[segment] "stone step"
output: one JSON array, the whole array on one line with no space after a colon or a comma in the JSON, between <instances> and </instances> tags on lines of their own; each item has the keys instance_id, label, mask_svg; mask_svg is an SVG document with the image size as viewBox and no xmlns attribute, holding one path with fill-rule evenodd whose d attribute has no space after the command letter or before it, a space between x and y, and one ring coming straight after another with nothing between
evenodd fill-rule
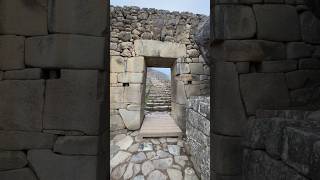
<instances>
[{"instance_id":1,"label":"stone step","mask_svg":"<svg viewBox=\"0 0 320 180\"><path fill-rule=\"evenodd\" d=\"M169 106L172 104L170 103L146 103L146 106L150 107L161 106Z\"/></svg>"},{"instance_id":2,"label":"stone step","mask_svg":"<svg viewBox=\"0 0 320 180\"><path fill-rule=\"evenodd\" d=\"M157 106L153 107L145 107L145 110L150 111L171 111L171 106Z\"/></svg>"},{"instance_id":3,"label":"stone step","mask_svg":"<svg viewBox=\"0 0 320 180\"><path fill-rule=\"evenodd\" d=\"M171 103L171 101L169 100L155 99L148 99L148 101L146 102L151 103Z\"/></svg>"}]
</instances>

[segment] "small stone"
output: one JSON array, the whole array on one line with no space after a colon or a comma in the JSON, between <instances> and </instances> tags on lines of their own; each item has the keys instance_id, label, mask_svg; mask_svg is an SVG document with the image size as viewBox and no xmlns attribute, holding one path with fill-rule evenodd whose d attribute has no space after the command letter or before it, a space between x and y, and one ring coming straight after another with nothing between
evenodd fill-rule
<instances>
[{"instance_id":1,"label":"small stone","mask_svg":"<svg viewBox=\"0 0 320 180\"><path fill-rule=\"evenodd\" d=\"M146 155L149 160L155 157L156 157L156 153L153 151L149 152L147 152Z\"/></svg>"},{"instance_id":2,"label":"small stone","mask_svg":"<svg viewBox=\"0 0 320 180\"><path fill-rule=\"evenodd\" d=\"M126 161L131 155L132 154L127 152L121 151L119 151L110 161L110 167L113 168Z\"/></svg>"},{"instance_id":3,"label":"small stone","mask_svg":"<svg viewBox=\"0 0 320 180\"><path fill-rule=\"evenodd\" d=\"M174 158L175 162L183 167L185 166L186 162L184 161L188 161L188 157L186 156L174 156Z\"/></svg>"},{"instance_id":4,"label":"small stone","mask_svg":"<svg viewBox=\"0 0 320 180\"><path fill-rule=\"evenodd\" d=\"M151 172L148 177L147 180L166 180L167 178L168 177L158 170L154 170L156 171Z\"/></svg>"},{"instance_id":5,"label":"small stone","mask_svg":"<svg viewBox=\"0 0 320 180\"><path fill-rule=\"evenodd\" d=\"M160 143L166 143L166 139L165 138L161 138L159 139ZM320 48L319 47L319 49L320 49ZM319 54L320 54L320 53L319 52Z\"/></svg>"},{"instance_id":6,"label":"small stone","mask_svg":"<svg viewBox=\"0 0 320 180\"><path fill-rule=\"evenodd\" d=\"M151 139L151 141L152 143L158 145L156 144L160 144L159 140L155 139Z\"/></svg>"},{"instance_id":7,"label":"small stone","mask_svg":"<svg viewBox=\"0 0 320 180\"><path fill-rule=\"evenodd\" d=\"M139 131L135 131L130 134L130 135L134 137L138 135L139 133Z\"/></svg>"},{"instance_id":8,"label":"small stone","mask_svg":"<svg viewBox=\"0 0 320 180\"><path fill-rule=\"evenodd\" d=\"M126 136L126 137L122 139L118 142L115 144L117 145L121 148L119 149L126 150L132 145L133 141L132 137L128 136Z\"/></svg>"},{"instance_id":9,"label":"small stone","mask_svg":"<svg viewBox=\"0 0 320 180\"><path fill-rule=\"evenodd\" d=\"M131 161L132 162L137 163L141 163L147 159L146 156L143 152L140 152L132 156Z\"/></svg>"},{"instance_id":10,"label":"small stone","mask_svg":"<svg viewBox=\"0 0 320 180\"><path fill-rule=\"evenodd\" d=\"M139 143L143 141L143 140L142 136L138 135L136 136L135 137L135 141Z\"/></svg>"},{"instance_id":11,"label":"small stone","mask_svg":"<svg viewBox=\"0 0 320 180\"><path fill-rule=\"evenodd\" d=\"M141 165L139 164L134 164L133 171L134 171L133 176L135 176L140 173L141 169Z\"/></svg>"},{"instance_id":12,"label":"small stone","mask_svg":"<svg viewBox=\"0 0 320 180\"><path fill-rule=\"evenodd\" d=\"M173 159L171 158L165 158L167 159L163 159L153 160L152 162L155 168L158 169L162 169L160 170L164 169L167 169L169 166L170 168L173 163Z\"/></svg>"},{"instance_id":13,"label":"small stone","mask_svg":"<svg viewBox=\"0 0 320 180\"><path fill-rule=\"evenodd\" d=\"M180 140L178 140L177 145L181 147L184 147L184 141Z\"/></svg>"},{"instance_id":14,"label":"small stone","mask_svg":"<svg viewBox=\"0 0 320 180\"><path fill-rule=\"evenodd\" d=\"M22 151L3 151L1 152L0 153L0 171L15 169L18 169L23 167L28 164L26 156Z\"/></svg>"},{"instance_id":15,"label":"small stone","mask_svg":"<svg viewBox=\"0 0 320 180\"><path fill-rule=\"evenodd\" d=\"M112 159L112 158L120 149L120 147L116 145L110 145L110 159Z\"/></svg>"},{"instance_id":16,"label":"small stone","mask_svg":"<svg viewBox=\"0 0 320 180\"><path fill-rule=\"evenodd\" d=\"M175 164L171 166L173 167L172 168L178 169L181 170L182 169L181 166Z\"/></svg>"},{"instance_id":17,"label":"small stone","mask_svg":"<svg viewBox=\"0 0 320 180\"><path fill-rule=\"evenodd\" d=\"M140 176L136 176L132 179L135 180L145 180L144 176L142 175L138 175Z\"/></svg>"},{"instance_id":18,"label":"small stone","mask_svg":"<svg viewBox=\"0 0 320 180\"><path fill-rule=\"evenodd\" d=\"M151 161L147 161L143 163L142 166L142 172L144 176L145 174L145 176L149 174L149 173L155 169Z\"/></svg>"},{"instance_id":19,"label":"small stone","mask_svg":"<svg viewBox=\"0 0 320 180\"><path fill-rule=\"evenodd\" d=\"M176 143L177 142L177 138L167 138L167 142L170 143Z\"/></svg>"},{"instance_id":20,"label":"small stone","mask_svg":"<svg viewBox=\"0 0 320 180\"><path fill-rule=\"evenodd\" d=\"M124 173L128 164L123 164L119 166L114 169L111 174L112 179L120 179Z\"/></svg>"},{"instance_id":21,"label":"small stone","mask_svg":"<svg viewBox=\"0 0 320 180\"><path fill-rule=\"evenodd\" d=\"M174 169L167 169L167 172L170 179L175 180L182 180L183 179L182 172L180 170Z\"/></svg>"},{"instance_id":22,"label":"small stone","mask_svg":"<svg viewBox=\"0 0 320 180\"><path fill-rule=\"evenodd\" d=\"M168 145L168 149L169 151L172 155L179 156L180 154L180 147L176 145Z\"/></svg>"},{"instance_id":23,"label":"small stone","mask_svg":"<svg viewBox=\"0 0 320 180\"><path fill-rule=\"evenodd\" d=\"M128 151L134 153L132 152L137 152L139 147L139 143L135 143L137 144L133 144L133 145L129 147Z\"/></svg>"},{"instance_id":24,"label":"small stone","mask_svg":"<svg viewBox=\"0 0 320 180\"><path fill-rule=\"evenodd\" d=\"M169 154L169 153L162 150L158 150L157 152L157 156L160 158L167 158L172 156Z\"/></svg>"},{"instance_id":25,"label":"small stone","mask_svg":"<svg viewBox=\"0 0 320 180\"><path fill-rule=\"evenodd\" d=\"M196 172L192 169L194 168L187 167L189 168L186 168L184 172L185 172L185 176L184 180L199 180L195 173Z\"/></svg>"}]
</instances>

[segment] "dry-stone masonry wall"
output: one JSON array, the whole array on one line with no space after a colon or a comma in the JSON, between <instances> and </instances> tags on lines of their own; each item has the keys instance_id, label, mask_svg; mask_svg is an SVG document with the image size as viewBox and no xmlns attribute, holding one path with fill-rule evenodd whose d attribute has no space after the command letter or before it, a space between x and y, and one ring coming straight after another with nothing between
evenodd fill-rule
<instances>
[{"instance_id":1,"label":"dry-stone masonry wall","mask_svg":"<svg viewBox=\"0 0 320 180\"><path fill-rule=\"evenodd\" d=\"M213 107L213 113L214 125L212 130L214 134L213 139L213 158L215 179L240 179L242 175L243 148L242 144L244 131L251 128L246 126L249 117L255 116L258 109L308 109L313 110L319 108L320 92L319 88L320 82L320 61L319 57L320 39L320 21L301 0L212 0L211 33L211 41L210 58L212 65ZM253 154L250 163L254 163L257 159L263 163L264 168L274 163L269 161L263 161L268 158L260 153ZM272 177L272 179L295 179L290 175ZM251 171L257 175L259 171ZM265 178L252 178L256 180ZM264 172L269 172L267 168Z\"/></svg>"},{"instance_id":2,"label":"dry-stone masonry wall","mask_svg":"<svg viewBox=\"0 0 320 180\"><path fill-rule=\"evenodd\" d=\"M105 102L103 92L105 48L105 39L104 35L108 20L107 17L106 2L95 0L88 1L84 0L34 0L30 1L22 0L0 0L0 7L0 180L85 180L98 178L98 159L105 161L105 158L97 158L102 152L98 145L103 128L100 123L101 105Z\"/></svg>"},{"instance_id":3,"label":"dry-stone masonry wall","mask_svg":"<svg viewBox=\"0 0 320 180\"><path fill-rule=\"evenodd\" d=\"M195 169L201 179L202 180L210 180L210 97L206 96L193 96L188 100L186 129L187 143L189 147L189 151L191 156L191 160L193 163Z\"/></svg>"},{"instance_id":4,"label":"dry-stone masonry wall","mask_svg":"<svg viewBox=\"0 0 320 180\"><path fill-rule=\"evenodd\" d=\"M173 75L172 82L172 113L174 118L180 127L185 130L186 107L188 98L195 95L205 95L209 93L209 69L200 53L199 48L195 41L194 33L196 32L199 23L205 21L206 17L202 15L196 15L189 13L170 12L168 11L134 7L111 7L111 32L110 53L111 59L110 90L112 95L110 101L111 106L110 125L112 131L116 131L125 129L136 130L140 128L144 116L143 112L144 92L146 81L146 67L167 67L172 68Z\"/></svg>"}]
</instances>

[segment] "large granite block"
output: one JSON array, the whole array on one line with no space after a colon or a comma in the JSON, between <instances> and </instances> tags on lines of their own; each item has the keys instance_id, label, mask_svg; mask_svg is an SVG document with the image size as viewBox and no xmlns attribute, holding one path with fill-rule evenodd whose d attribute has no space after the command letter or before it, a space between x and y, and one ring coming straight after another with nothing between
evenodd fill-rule
<instances>
[{"instance_id":1,"label":"large granite block","mask_svg":"<svg viewBox=\"0 0 320 180\"><path fill-rule=\"evenodd\" d=\"M266 5L253 5L254 12L256 16L257 22L257 35L258 39L261 39L275 41L296 41L301 39L298 14L295 7L287 5L279 5L270 4Z\"/></svg>"},{"instance_id":2,"label":"large granite block","mask_svg":"<svg viewBox=\"0 0 320 180\"><path fill-rule=\"evenodd\" d=\"M54 152L61 153L61 154L78 155L97 155L98 153L98 136L61 136L63 137L59 137L55 143L54 148Z\"/></svg>"},{"instance_id":3,"label":"large granite block","mask_svg":"<svg viewBox=\"0 0 320 180\"><path fill-rule=\"evenodd\" d=\"M320 27L320 20L311 13L313 12L307 11L300 15L301 27L302 37L305 42L311 43L320 44L320 33L319 35Z\"/></svg>"},{"instance_id":4,"label":"large granite block","mask_svg":"<svg viewBox=\"0 0 320 180\"><path fill-rule=\"evenodd\" d=\"M25 40L25 38L21 36L4 35L6 36L0 36L0 52L1 56L0 61L0 69L3 70L23 69L25 67L24 62L24 55L25 49L24 51L25 45L24 46Z\"/></svg>"},{"instance_id":5,"label":"large granite block","mask_svg":"<svg viewBox=\"0 0 320 180\"><path fill-rule=\"evenodd\" d=\"M248 39L254 36L256 32L256 23L252 8L248 6L234 5L218 5L220 6L216 6L215 13L217 14L215 17L215 31L214 33L215 39Z\"/></svg>"},{"instance_id":6,"label":"large granite block","mask_svg":"<svg viewBox=\"0 0 320 180\"><path fill-rule=\"evenodd\" d=\"M107 17L107 5L105 1L97 0L92 0L88 1L86 0L67 0L69 1L61 0L49 0L48 3L49 9L48 26L50 33L59 33L82 34L98 36L103 36L106 29Z\"/></svg>"},{"instance_id":7,"label":"large granite block","mask_svg":"<svg viewBox=\"0 0 320 180\"><path fill-rule=\"evenodd\" d=\"M7 34L24 35L29 36L40 35L44 35L48 34L47 29L47 11L48 9L47 4L47 0L34 0L30 1L22 0L0 0L0 20L1 24L0 29L0 34Z\"/></svg>"},{"instance_id":8,"label":"large granite block","mask_svg":"<svg viewBox=\"0 0 320 180\"><path fill-rule=\"evenodd\" d=\"M4 74L3 79L8 80L38 80L42 78L43 73L41 69L39 68L29 68L27 69L19 70L5 71Z\"/></svg>"},{"instance_id":9,"label":"large granite block","mask_svg":"<svg viewBox=\"0 0 320 180\"><path fill-rule=\"evenodd\" d=\"M51 149L53 146L56 136L52 134L34 132L16 131L0 131L0 149L3 150L18 150L39 149Z\"/></svg>"},{"instance_id":10,"label":"large granite block","mask_svg":"<svg viewBox=\"0 0 320 180\"><path fill-rule=\"evenodd\" d=\"M36 176L30 168L24 168L20 169L7 171L0 171L0 179L3 180L37 180L37 178Z\"/></svg>"},{"instance_id":11,"label":"large granite block","mask_svg":"<svg viewBox=\"0 0 320 180\"><path fill-rule=\"evenodd\" d=\"M277 109L285 107L288 107L290 102L288 88L286 84L286 80L284 74L278 73L256 73L250 74L240 75L240 88L247 111L250 114L255 114L256 110L269 108L270 109ZM255 93L252 93L253 89Z\"/></svg>"},{"instance_id":12,"label":"large granite block","mask_svg":"<svg viewBox=\"0 0 320 180\"><path fill-rule=\"evenodd\" d=\"M97 156L64 156L55 154L50 150L29 150L28 153L28 160L39 178L45 180L81 180L96 179L97 173Z\"/></svg>"},{"instance_id":13,"label":"large granite block","mask_svg":"<svg viewBox=\"0 0 320 180\"><path fill-rule=\"evenodd\" d=\"M47 81L44 114L44 129L73 130L81 131L87 134L93 135L98 133L99 125L100 102L98 98L99 97L98 90L99 77L100 75L98 71L94 70L61 70L61 79L53 79Z\"/></svg>"},{"instance_id":14,"label":"large granite block","mask_svg":"<svg viewBox=\"0 0 320 180\"><path fill-rule=\"evenodd\" d=\"M0 152L0 171L15 169L23 168L23 167L27 165L27 159L25 153L21 151L4 151Z\"/></svg>"},{"instance_id":15,"label":"large granite block","mask_svg":"<svg viewBox=\"0 0 320 180\"><path fill-rule=\"evenodd\" d=\"M82 69L104 69L104 55L105 39L102 37L94 37L78 35L56 34L54 35L26 38L26 58L25 60L26 64L32 67L55 68Z\"/></svg>"},{"instance_id":16,"label":"large granite block","mask_svg":"<svg viewBox=\"0 0 320 180\"><path fill-rule=\"evenodd\" d=\"M12 81L1 81L0 84L0 129L11 130L18 130L41 131L42 129L42 113L44 101L44 80L28 80L24 81L14 80Z\"/></svg>"}]
</instances>

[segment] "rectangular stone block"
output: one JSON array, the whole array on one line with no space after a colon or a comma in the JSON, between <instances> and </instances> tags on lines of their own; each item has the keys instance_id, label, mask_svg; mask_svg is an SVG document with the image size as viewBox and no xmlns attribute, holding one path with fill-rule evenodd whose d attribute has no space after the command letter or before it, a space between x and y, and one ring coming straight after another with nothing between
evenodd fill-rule
<instances>
[{"instance_id":1,"label":"rectangular stone block","mask_svg":"<svg viewBox=\"0 0 320 180\"><path fill-rule=\"evenodd\" d=\"M128 58L126 67L126 71L129 72L140 73L144 72L146 67L145 66L145 61L143 57L131 57L133 58Z\"/></svg>"},{"instance_id":2,"label":"rectangular stone block","mask_svg":"<svg viewBox=\"0 0 320 180\"><path fill-rule=\"evenodd\" d=\"M27 38L26 43L26 64L32 67L51 68L57 68L80 69L104 69L104 55L105 39L102 37L95 37L76 35L58 34L53 35Z\"/></svg>"},{"instance_id":3,"label":"rectangular stone block","mask_svg":"<svg viewBox=\"0 0 320 180\"><path fill-rule=\"evenodd\" d=\"M1 23L0 34L10 34L30 36L40 35L44 35L48 34L47 25L47 13L48 9L47 4L47 0L35 0L31 1L19 0L2 0L0 3L0 21Z\"/></svg>"},{"instance_id":4,"label":"rectangular stone block","mask_svg":"<svg viewBox=\"0 0 320 180\"><path fill-rule=\"evenodd\" d=\"M143 79L144 74L142 73L131 73L127 72L125 73L119 73L118 76L118 82L121 83L136 83L138 84L143 83L144 77Z\"/></svg>"},{"instance_id":5,"label":"rectangular stone block","mask_svg":"<svg viewBox=\"0 0 320 180\"><path fill-rule=\"evenodd\" d=\"M299 62L299 69L320 69L320 60L315 58L307 58L305 59L300 59Z\"/></svg>"},{"instance_id":6,"label":"rectangular stone block","mask_svg":"<svg viewBox=\"0 0 320 180\"><path fill-rule=\"evenodd\" d=\"M22 168L28 164L26 156L24 152L20 151L1 151L0 154L0 171L15 169L19 169Z\"/></svg>"},{"instance_id":7,"label":"rectangular stone block","mask_svg":"<svg viewBox=\"0 0 320 180\"><path fill-rule=\"evenodd\" d=\"M53 153L51 150L32 150L28 152L28 159L35 172L40 179L51 180L80 180L97 179L97 156L64 156Z\"/></svg>"},{"instance_id":8,"label":"rectangular stone block","mask_svg":"<svg viewBox=\"0 0 320 180\"><path fill-rule=\"evenodd\" d=\"M95 70L61 70L61 79L53 79L47 81L46 90L46 95L44 111L44 129L73 130L78 130L90 135L94 135L98 133L99 125L100 103L98 91L98 83L100 83L99 78L102 74Z\"/></svg>"},{"instance_id":9,"label":"rectangular stone block","mask_svg":"<svg viewBox=\"0 0 320 180\"><path fill-rule=\"evenodd\" d=\"M0 131L0 149L3 150L19 150L40 149L52 149L56 136L52 134L43 133L37 132L14 131Z\"/></svg>"},{"instance_id":10,"label":"rectangular stone block","mask_svg":"<svg viewBox=\"0 0 320 180\"><path fill-rule=\"evenodd\" d=\"M248 74L240 75L240 89L247 111L247 113L251 114L255 114L256 110L261 109L277 109L281 108L288 107L290 102L288 88L286 84L286 80L284 74L278 73L255 73L253 74ZM254 89L254 93L252 93Z\"/></svg>"},{"instance_id":11,"label":"rectangular stone block","mask_svg":"<svg viewBox=\"0 0 320 180\"><path fill-rule=\"evenodd\" d=\"M30 168L23 168L21 169L5 171L0 171L0 179L3 180L37 180L37 178L36 176Z\"/></svg>"},{"instance_id":12,"label":"rectangular stone block","mask_svg":"<svg viewBox=\"0 0 320 180\"><path fill-rule=\"evenodd\" d=\"M295 89L302 88L305 86L312 86L319 83L320 81L320 71L316 70L297 70L299 71L295 71L286 73L286 78L287 84L289 89Z\"/></svg>"},{"instance_id":13,"label":"rectangular stone block","mask_svg":"<svg viewBox=\"0 0 320 180\"><path fill-rule=\"evenodd\" d=\"M138 40L134 41L134 47L135 51L138 56L155 57L171 58L175 58L186 57L186 46L181 44L169 42L164 42L152 40Z\"/></svg>"},{"instance_id":14,"label":"rectangular stone block","mask_svg":"<svg viewBox=\"0 0 320 180\"><path fill-rule=\"evenodd\" d=\"M313 49L314 48L310 45L303 42L292 42L287 44L287 58L290 59L297 59L301 58L310 57L312 53Z\"/></svg>"},{"instance_id":15,"label":"rectangular stone block","mask_svg":"<svg viewBox=\"0 0 320 180\"><path fill-rule=\"evenodd\" d=\"M24 62L24 57L25 49L24 51L25 45L24 46L25 40L25 38L21 36L4 35L6 36L0 36L0 52L1 56L0 61L0 69L3 70L23 69L25 67Z\"/></svg>"},{"instance_id":16,"label":"rectangular stone block","mask_svg":"<svg viewBox=\"0 0 320 180\"><path fill-rule=\"evenodd\" d=\"M129 103L135 103L140 104L142 101L143 86L140 84L131 84L127 87L125 87L124 94L124 102Z\"/></svg>"},{"instance_id":17,"label":"rectangular stone block","mask_svg":"<svg viewBox=\"0 0 320 180\"><path fill-rule=\"evenodd\" d=\"M42 131L42 113L44 101L44 80L32 80L20 81L14 80L12 81L1 81L0 84L0 129L12 130Z\"/></svg>"},{"instance_id":18,"label":"rectangular stone block","mask_svg":"<svg viewBox=\"0 0 320 180\"><path fill-rule=\"evenodd\" d=\"M19 70L5 71L4 74L3 79L8 80L38 80L42 78L42 70L39 68L31 68L27 69Z\"/></svg>"},{"instance_id":19,"label":"rectangular stone block","mask_svg":"<svg viewBox=\"0 0 320 180\"><path fill-rule=\"evenodd\" d=\"M320 30L320 21L316 16L315 17L311 11L305 11L300 15L301 29L303 41L314 44L319 44L320 42L320 34L318 33Z\"/></svg>"},{"instance_id":20,"label":"rectangular stone block","mask_svg":"<svg viewBox=\"0 0 320 180\"><path fill-rule=\"evenodd\" d=\"M57 153L69 155L97 155L98 153L98 143L99 137L97 136L62 136L57 139L57 140L54 145L54 152Z\"/></svg>"},{"instance_id":21,"label":"rectangular stone block","mask_svg":"<svg viewBox=\"0 0 320 180\"><path fill-rule=\"evenodd\" d=\"M282 60L278 61L268 61L262 62L262 63L257 65L256 68L258 72L267 73L285 72L287 72L297 70L298 66L298 62L294 60Z\"/></svg>"},{"instance_id":22,"label":"rectangular stone block","mask_svg":"<svg viewBox=\"0 0 320 180\"><path fill-rule=\"evenodd\" d=\"M48 0L49 5L48 24L49 32L54 33L60 33L81 34L99 36L104 36L106 28L107 18L107 6L106 1L96 0L89 0L91 1L83 0L67 0L69 1L61 0Z\"/></svg>"},{"instance_id":23,"label":"rectangular stone block","mask_svg":"<svg viewBox=\"0 0 320 180\"><path fill-rule=\"evenodd\" d=\"M257 22L257 35L258 39L268 40L275 41L297 41L301 39L300 29L299 25L300 25L297 11L295 7L286 5L265 4L267 5L254 5L253 7Z\"/></svg>"},{"instance_id":24,"label":"rectangular stone block","mask_svg":"<svg viewBox=\"0 0 320 180\"><path fill-rule=\"evenodd\" d=\"M119 56L110 56L110 72L118 73L119 72L125 72L125 61L123 57Z\"/></svg>"}]
</instances>

